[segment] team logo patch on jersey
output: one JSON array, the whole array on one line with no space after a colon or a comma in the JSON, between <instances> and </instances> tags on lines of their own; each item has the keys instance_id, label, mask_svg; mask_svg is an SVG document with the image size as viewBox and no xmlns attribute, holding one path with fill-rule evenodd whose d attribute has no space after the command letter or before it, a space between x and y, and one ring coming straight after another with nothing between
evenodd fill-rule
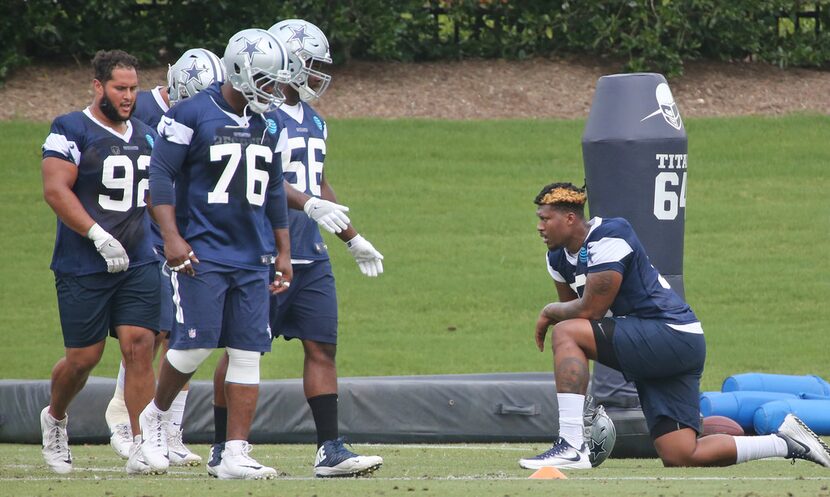
<instances>
[{"instance_id":1,"label":"team logo patch on jersey","mask_svg":"<svg viewBox=\"0 0 830 497\"><path fill-rule=\"evenodd\" d=\"M277 130L277 126L276 122L272 119L268 118L266 121L268 133L272 135L276 134Z\"/></svg>"},{"instance_id":2,"label":"team logo patch on jersey","mask_svg":"<svg viewBox=\"0 0 830 497\"><path fill-rule=\"evenodd\" d=\"M314 123L321 132L323 129L323 123L319 117L317 116L313 116L313 121Z\"/></svg>"},{"instance_id":3,"label":"team logo patch on jersey","mask_svg":"<svg viewBox=\"0 0 830 497\"><path fill-rule=\"evenodd\" d=\"M588 261L588 253L586 247L582 247L579 252L579 261L583 263L587 263Z\"/></svg>"},{"instance_id":4,"label":"team logo patch on jersey","mask_svg":"<svg viewBox=\"0 0 830 497\"><path fill-rule=\"evenodd\" d=\"M114 155L120 155L120 148L117 146L111 146L111 153Z\"/></svg>"},{"instance_id":5,"label":"team logo patch on jersey","mask_svg":"<svg viewBox=\"0 0 830 497\"><path fill-rule=\"evenodd\" d=\"M152 148L154 147L154 141L153 137L149 134L146 134L145 137L146 140L151 149Z\"/></svg>"},{"instance_id":6,"label":"team logo patch on jersey","mask_svg":"<svg viewBox=\"0 0 830 497\"><path fill-rule=\"evenodd\" d=\"M195 339L197 334L197 332L195 328L192 328L188 329L188 337L192 339Z\"/></svg>"}]
</instances>

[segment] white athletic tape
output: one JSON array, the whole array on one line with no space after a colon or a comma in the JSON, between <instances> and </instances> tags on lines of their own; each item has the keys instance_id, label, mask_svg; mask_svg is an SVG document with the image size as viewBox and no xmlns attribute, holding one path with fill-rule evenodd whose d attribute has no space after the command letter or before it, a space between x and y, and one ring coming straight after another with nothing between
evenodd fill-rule
<instances>
[{"instance_id":1,"label":"white athletic tape","mask_svg":"<svg viewBox=\"0 0 830 497\"><path fill-rule=\"evenodd\" d=\"M189 374L195 372L198 367L211 353L214 349L199 348L197 349L178 350L172 349L168 350L166 357L168 362L178 371L184 374Z\"/></svg>"},{"instance_id":2,"label":"white athletic tape","mask_svg":"<svg viewBox=\"0 0 830 497\"><path fill-rule=\"evenodd\" d=\"M248 385L258 385L260 381L260 370L259 365L261 356L260 352L252 351L248 351L227 347L227 351L229 358L229 362L226 375L226 382Z\"/></svg>"}]
</instances>

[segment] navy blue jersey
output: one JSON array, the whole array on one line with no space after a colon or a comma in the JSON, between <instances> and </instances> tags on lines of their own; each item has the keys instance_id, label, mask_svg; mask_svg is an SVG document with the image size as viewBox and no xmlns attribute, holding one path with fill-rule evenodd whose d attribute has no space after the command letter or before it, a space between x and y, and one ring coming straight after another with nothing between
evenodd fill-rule
<instances>
[{"instance_id":1,"label":"navy blue jersey","mask_svg":"<svg viewBox=\"0 0 830 497\"><path fill-rule=\"evenodd\" d=\"M135 109L133 116L146 124L155 130L165 112L169 110L169 106L162 96L160 91L163 87L159 86L151 90L138 92ZM151 230L152 242L157 251L161 254L163 253L163 243L160 231L156 223L151 220Z\"/></svg>"},{"instance_id":2,"label":"navy blue jersey","mask_svg":"<svg viewBox=\"0 0 830 497\"><path fill-rule=\"evenodd\" d=\"M611 316L635 316L640 318L660 320L681 331L702 332L697 319L688 304L676 294L650 262L644 248L628 221L622 218L611 218L605 219L597 217L590 221L590 230L578 254L570 254L563 248L547 252L548 270L555 281L566 283L582 298L587 274L611 270L621 273L623 277L619 291L610 308Z\"/></svg>"},{"instance_id":3,"label":"navy blue jersey","mask_svg":"<svg viewBox=\"0 0 830 497\"><path fill-rule=\"evenodd\" d=\"M190 245L199 259L241 268L266 270L268 266L262 263L275 249L273 229L288 227L287 208L279 156L275 151L279 130L274 113L256 114L241 117L236 115L221 94L220 84L216 83L198 94L179 103L166 113L159 125L159 137L150 162L150 191L154 205L175 204L178 231Z\"/></svg>"},{"instance_id":4,"label":"navy blue jersey","mask_svg":"<svg viewBox=\"0 0 830 497\"><path fill-rule=\"evenodd\" d=\"M151 90L139 92L136 99L136 104L133 116L146 124L155 130L162 117L170 108L163 98L160 92L161 87L157 87Z\"/></svg>"},{"instance_id":5,"label":"navy blue jersey","mask_svg":"<svg viewBox=\"0 0 830 497\"><path fill-rule=\"evenodd\" d=\"M281 153L283 170L286 181L298 190L310 196L321 198L321 187L326 150L327 128L326 123L310 105L303 101L294 106L282 105L276 112L281 131L278 148ZM329 257L317 224L302 211L289 210L292 262L301 263L310 261L327 260Z\"/></svg>"},{"instance_id":6,"label":"navy blue jersey","mask_svg":"<svg viewBox=\"0 0 830 497\"><path fill-rule=\"evenodd\" d=\"M148 167L156 133L138 119L132 118L127 122L127 130L123 135L95 119L89 109L60 116L54 120L43 147L43 158L55 157L76 165L78 169L77 179L72 189L84 208L95 221L121 243L130 258L130 268L155 261L149 235L149 217L146 212L145 199L148 186ZM51 266L54 273L79 276L107 271L106 262L96 250L93 242L71 229L58 218L56 239Z\"/></svg>"}]
</instances>

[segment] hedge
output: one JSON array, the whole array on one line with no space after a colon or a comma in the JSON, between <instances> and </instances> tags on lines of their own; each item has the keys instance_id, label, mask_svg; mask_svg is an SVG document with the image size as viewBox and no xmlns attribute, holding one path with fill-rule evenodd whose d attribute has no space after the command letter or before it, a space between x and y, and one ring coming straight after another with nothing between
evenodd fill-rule
<instances>
[{"instance_id":1,"label":"hedge","mask_svg":"<svg viewBox=\"0 0 830 497\"><path fill-rule=\"evenodd\" d=\"M314 22L328 34L336 63L357 59L413 61L472 58L520 58L567 54L609 57L620 62L622 71L660 71L670 76L682 73L684 61L700 58L735 60L751 58L785 66L828 67L830 56L830 0L807 2L793 0L614 0L601 2L526 0L400 0L393 2L378 0L236 0L9 0L0 20L0 82L15 68L35 61L72 60L85 63L98 49L123 48L148 63L168 63L188 48L201 46L222 54L227 39L238 30L251 26L267 28L280 19L300 17Z\"/></svg>"}]
</instances>

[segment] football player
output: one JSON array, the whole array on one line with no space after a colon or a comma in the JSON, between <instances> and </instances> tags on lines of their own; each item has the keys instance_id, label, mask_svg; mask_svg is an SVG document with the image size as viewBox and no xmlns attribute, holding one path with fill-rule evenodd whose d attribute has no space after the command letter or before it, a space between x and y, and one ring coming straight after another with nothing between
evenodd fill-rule
<instances>
[{"instance_id":1,"label":"football player","mask_svg":"<svg viewBox=\"0 0 830 497\"><path fill-rule=\"evenodd\" d=\"M789 414L774 435L750 437L717 434L700 438L699 383L705 360L705 343L702 326L687 303L676 294L651 263L631 225L623 218L594 218L589 221L584 218L585 190L568 183L554 183L544 187L535 200L539 220L537 229L548 249L547 257L548 271L555 281L560 300L543 307L536 325L535 338L537 346L542 352L548 328L554 326L552 335L560 431L551 449L537 456L519 460L522 467L532 469L548 466L576 469L591 468L583 433L583 405L589 376L587 359L592 359L620 371L636 384L646 421L657 452L665 466L724 466L767 457L802 458L830 467L830 449L798 418Z\"/></svg>"},{"instance_id":2,"label":"football player","mask_svg":"<svg viewBox=\"0 0 830 497\"><path fill-rule=\"evenodd\" d=\"M268 321L268 291L280 292L288 289L292 275L289 233L283 175L275 149L280 132L274 112L284 98L277 85L289 82L288 54L282 43L265 30L247 29L232 35L224 53L227 81L215 84L171 108L159 124L159 140L150 164L150 189L154 214L161 231L174 294L175 318L170 335L170 348L162 363L155 397L141 413L142 453L153 471L166 472L169 462L166 426L170 421L170 408L179 391L213 349L224 346L230 358L224 390L228 403L227 440L215 476L222 479L266 479L275 477L276 469L260 464L249 455L251 448L247 441L258 395L260 355L271 349L271 333ZM269 268L276 248L275 279L269 286Z\"/></svg>"},{"instance_id":3,"label":"football player","mask_svg":"<svg viewBox=\"0 0 830 497\"><path fill-rule=\"evenodd\" d=\"M151 90L138 92L134 117L155 129L166 111L172 106L217 82L224 82L224 67L216 55L206 49L196 48L187 51L168 69L167 86L157 86ZM121 457L127 459L132 441L131 430L124 401L124 368L122 363L119 369L115 391L104 415L111 433L111 445ZM173 295L169 274L165 268L162 239L156 223L151 222L154 249L158 257L161 274L161 320L159 326L160 332L156 339L156 350L161 346L163 355L169 347L169 334L173 319ZM170 465L198 465L203 459L183 444L181 427L189 385L185 385L172 404L168 438Z\"/></svg>"},{"instance_id":4,"label":"football player","mask_svg":"<svg viewBox=\"0 0 830 497\"><path fill-rule=\"evenodd\" d=\"M292 74L291 82L282 89L287 99L277 112L281 130L280 143L283 170L286 178L289 206L293 208L289 213L294 277L290 290L271 297L271 327L276 337L281 334L285 340L300 339L304 350L303 385L316 427L318 449L314 465L314 474L319 477L356 476L372 473L382 465L382 458L377 456L360 456L347 449L338 430L336 355L337 335L337 303L334 278L327 250L319 231L318 224L344 241L363 274L373 278L383 272L382 255L354 229L345 213L348 209L337 204L335 194L326 177L324 165L328 129L325 122L309 103L323 95L331 79L319 66L331 62L328 42L323 32L312 23L297 18L279 22L268 29L298 57L288 64ZM215 442L208 465L209 473L219 463L226 413L221 395L215 397ZM222 384L224 361L217 367L216 384Z\"/></svg>"},{"instance_id":5,"label":"football player","mask_svg":"<svg viewBox=\"0 0 830 497\"><path fill-rule=\"evenodd\" d=\"M86 382L88 376L103 354L107 335L118 338L125 370L125 409L133 431L128 434L134 454L138 448L138 416L142 408L152 397L154 382L152 363L154 335L159 323L159 277L155 264L145 200L151 151L156 137L154 130L132 116L138 85L137 60L124 51L98 51L92 62L94 72L92 104L82 111L69 113L55 119L43 147L42 169L44 198L58 216L57 233L51 267L54 272L66 355L55 366L52 372L50 405L43 409L40 416L43 438L43 456L53 471L66 474L73 469L66 430L68 405ZM143 471L139 460L125 469L130 473Z\"/></svg>"}]
</instances>

